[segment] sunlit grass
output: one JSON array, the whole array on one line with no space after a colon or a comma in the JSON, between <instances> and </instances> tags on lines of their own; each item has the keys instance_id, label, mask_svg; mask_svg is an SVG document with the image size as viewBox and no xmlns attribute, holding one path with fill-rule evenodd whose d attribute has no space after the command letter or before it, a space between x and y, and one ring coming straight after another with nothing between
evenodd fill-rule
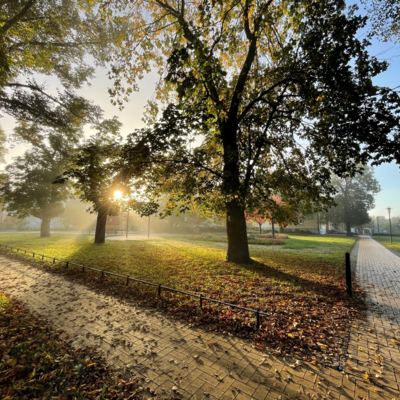
<instances>
[{"instance_id":1,"label":"sunlit grass","mask_svg":"<svg viewBox=\"0 0 400 400\"><path fill-rule=\"evenodd\" d=\"M269 267L288 274L288 279L301 275L304 279L317 280L322 277L335 286L343 277L343 269L344 253L350 250L354 242L353 238L314 236L295 236L285 241L284 245L272 246L250 245L251 257L259 263L249 266L239 265L224 262L227 243L219 242L196 241L186 236L159 238L147 241L108 241L104 245L93 244L93 236L85 235L55 234L49 238L41 238L34 234L0 234L0 243L46 255L71 261L170 286L201 291L211 286L216 286L221 290L232 290L224 282L227 276L242 280L253 279L255 274L265 279L272 279Z\"/></svg>"},{"instance_id":2,"label":"sunlit grass","mask_svg":"<svg viewBox=\"0 0 400 400\"><path fill-rule=\"evenodd\" d=\"M391 244L390 237L386 237L381 236L380 238L376 236L374 236L374 239L381 242L381 243L387 247L396 251L400 252L400 237L392 237L393 244L392 242Z\"/></svg>"},{"instance_id":3,"label":"sunlit grass","mask_svg":"<svg viewBox=\"0 0 400 400\"><path fill-rule=\"evenodd\" d=\"M2 308L9 303L9 301L7 297L5 295L1 294L0 295L0 308Z\"/></svg>"}]
</instances>

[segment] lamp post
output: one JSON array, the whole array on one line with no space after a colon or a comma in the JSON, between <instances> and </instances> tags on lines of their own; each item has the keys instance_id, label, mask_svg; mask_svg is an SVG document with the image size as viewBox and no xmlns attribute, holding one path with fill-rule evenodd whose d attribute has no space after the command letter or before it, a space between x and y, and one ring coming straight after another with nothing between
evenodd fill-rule
<instances>
[{"instance_id":1,"label":"lamp post","mask_svg":"<svg viewBox=\"0 0 400 400\"><path fill-rule=\"evenodd\" d=\"M387 208L389 215L389 223L390 233L391 245L392 243L392 235L391 220L390 216L391 208L389 207Z\"/></svg>"},{"instance_id":2,"label":"lamp post","mask_svg":"<svg viewBox=\"0 0 400 400\"><path fill-rule=\"evenodd\" d=\"M379 216L377 216L377 221L378 235L378 236L380 240L380 235L379 220Z\"/></svg>"},{"instance_id":3,"label":"lamp post","mask_svg":"<svg viewBox=\"0 0 400 400\"><path fill-rule=\"evenodd\" d=\"M128 208L127 215L127 223L126 234L126 238L128 238L129 224L129 210Z\"/></svg>"}]
</instances>

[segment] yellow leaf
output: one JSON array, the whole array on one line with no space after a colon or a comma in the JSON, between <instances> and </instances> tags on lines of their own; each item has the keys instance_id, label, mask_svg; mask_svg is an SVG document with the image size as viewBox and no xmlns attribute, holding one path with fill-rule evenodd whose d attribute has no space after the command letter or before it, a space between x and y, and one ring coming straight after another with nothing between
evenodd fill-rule
<instances>
[{"instance_id":1,"label":"yellow leaf","mask_svg":"<svg viewBox=\"0 0 400 400\"><path fill-rule=\"evenodd\" d=\"M290 333L289 332L288 337L289 337L293 339L294 339L294 335Z\"/></svg>"}]
</instances>

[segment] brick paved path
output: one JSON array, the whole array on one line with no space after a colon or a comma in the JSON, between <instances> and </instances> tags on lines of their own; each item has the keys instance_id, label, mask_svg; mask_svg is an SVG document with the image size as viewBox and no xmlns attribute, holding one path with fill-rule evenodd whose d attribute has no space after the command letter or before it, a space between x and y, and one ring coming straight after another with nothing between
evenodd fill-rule
<instances>
[{"instance_id":1,"label":"brick paved path","mask_svg":"<svg viewBox=\"0 0 400 400\"><path fill-rule=\"evenodd\" d=\"M359 250L358 276L363 285L370 289L372 307L379 306L380 314L372 309L368 314L368 323L355 322L351 337L347 367L344 372L306 363L290 358L278 359L271 354L258 352L248 343L233 337L216 335L212 333L190 328L187 324L169 319L157 311L124 303L97 293L81 285L71 282L60 276L0 256L0 288L22 300L34 311L46 316L55 327L66 332L61 336L75 346L95 346L113 367L127 369L142 377L141 383L145 397L157 399L236 399L240 400L289 399L400 399L398 390L400 353L389 340L397 334L394 319L399 311L392 294L397 294L397 305L399 301L400 259L372 240L362 238ZM391 266L391 273L383 263L374 261L375 252L383 253ZM380 365L374 363L377 353L384 358L383 371ZM365 380L365 370L372 377L371 381ZM295 368L289 367L297 361L299 365ZM376 374L383 375L378 380Z\"/></svg>"},{"instance_id":2,"label":"brick paved path","mask_svg":"<svg viewBox=\"0 0 400 400\"><path fill-rule=\"evenodd\" d=\"M382 245L368 236L361 236L359 243L356 277L362 288L366 293L367 313L367 318L365 322L356 322L353 327L348 351L350 355L347 364L346 372L354 376L356 389L354 398L367 399L391 398L395 399L399 398L400 366L400 342L400 258L391 252ZM364 379L366 373L369 377L369 381Z\"/></svg>"}]
</instances>

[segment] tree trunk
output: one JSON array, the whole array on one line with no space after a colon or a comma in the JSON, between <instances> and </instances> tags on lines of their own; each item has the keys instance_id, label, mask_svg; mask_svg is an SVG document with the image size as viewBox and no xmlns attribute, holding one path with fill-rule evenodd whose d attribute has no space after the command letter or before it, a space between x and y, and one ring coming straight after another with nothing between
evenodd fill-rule
<instances>
[{"instance_id":1,"label":"tree trunk","mask_svg":"<svg viewBox=\"0 0 400 400\"><path fill-rule=\"evenodd\" d=\"M346 222L346 236L353 236L353 233L351 231L351 224L348 222Z\"/></svg>"},{"instance_id":2,"label":"tree trunk","mask_svg":"<svg viewBox=\"0 0 400 400\"><path fill-rule=\"evenodd\" d=\"M94 243L99 244L105 243L106 223L107 223L108 209L105 205L101 205L98 211L96 226L95 237Z\"/></svg>"},{"instance_id":3,"label":"tree trunk","mask_svg":"<svg viewBox=\"0 0 400 400\"><path fill-rule=\"evenodd\" d=\"M227 261L238 263L252 263L249 253L246 222L245 220L244 207L246 194L240 182L239 159L239 154L237 144L237 139L238 123L235 117L231 117L227 121L220 124L220 129L223 145L224 152L223 157L224 166L223 171L223 179L222 192L226 197L227 236L228 242Z\"/></svg>"},{"instance_id":4,"label":"tree trunk","mask_svg":"<svg viewBox=\"0 0 400 400\"><path fill-rule=\"evenodd\" d=\"M262 233L262 223L259 223L259 232L261 236Z\"/></svg>"},{"instance_id":5,"label":"tree trunk","mask_svg":"<svg viewBox=\"0 0 400 400\"><path fill-rule=\"evenodd\" d=\"M41 233L40 237L49 237L51 236L50 232L50 228L51 218L45 217L42 218L41 227Z\"/></svg>"},{"instance_id":6,"label":"tree trunk","mask_svg":"<svg viewBox=\"0 0 400 400\"><path fill-rule=\"evenodd\" d=\"M274 222L273 218L271 218L272 233L272 238L275 239L275 235Z\"/></svg>"},{"instance_id":7,"label":"tree trunk","mask_svg":"<svg viewBox=\"0 0 400 400\"><path fill-rule=\"evenodd\" d=\"M247 236L247 232L244 211L243 207L239 203L238 199L234 199L226 204L227 210L227 227L228 247L226 260L229 262L242 263L246 264L251 263L249 252Z\"/></svg>"}]
</instances>

